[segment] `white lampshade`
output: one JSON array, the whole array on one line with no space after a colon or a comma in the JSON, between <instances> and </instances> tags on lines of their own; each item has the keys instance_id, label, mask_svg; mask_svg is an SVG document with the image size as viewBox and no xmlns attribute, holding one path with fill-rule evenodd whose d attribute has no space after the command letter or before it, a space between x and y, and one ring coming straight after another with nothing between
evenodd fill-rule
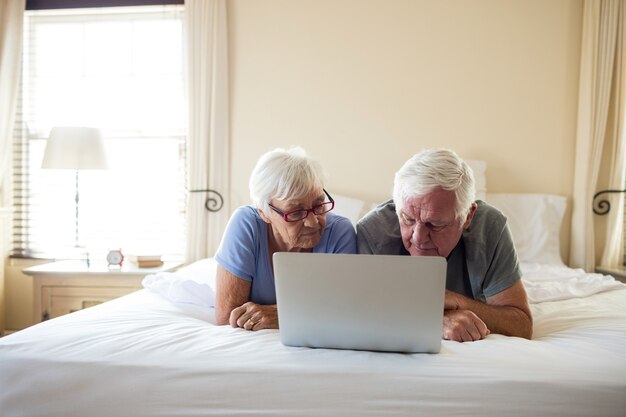
<instances>
[{"instance_id":1,"label":"white lampshade","mask_svg":"<svg viewBox=\"0 0 626 417\"><path fill-rule=\"evenodd\" d=\"M95 128L81 127L54 127L51 131L46 146L42 164L42 168L47 169L73 169L77 170L88 169L106 169L107 165L106 154L104 148L104 144L99 130Z\"/></svg>"}]
</instances>

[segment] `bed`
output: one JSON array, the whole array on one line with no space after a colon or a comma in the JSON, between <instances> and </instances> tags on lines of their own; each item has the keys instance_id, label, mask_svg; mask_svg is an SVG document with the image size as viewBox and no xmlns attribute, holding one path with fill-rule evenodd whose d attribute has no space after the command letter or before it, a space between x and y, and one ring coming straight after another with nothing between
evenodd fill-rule
<instances>
[{"instance_id":1,"label":"bed","mask_svg":"<svg viewBox=\"0 0 626 417\"><path fill-rule=\"evenodd\" d=\"M213 260L201 260L175 273L147 276L142 290L115 300L42 323L0 339L0 416L33 416L381 416L626 416L626 286L608 277L566 267L560 260L551 229L543 241L519 231L518 238L536 239L533 246L519 242L525 283L529 294L535 322L532 340L490 334L485 340L468 343L443 341L440 354L407 354L287 347L281 344L278 330L249 331L214 325L211 297ZM536 210L540 199L557 216L563 201L553 196L538 196L527 210ZM509 215L512 229L517 227L514 210L521 208L515 202ZM503 208L516 196L505 196L499 203ZM522 222L530 213L524 213L519 218Z\"/></svg>"}]
</instances>

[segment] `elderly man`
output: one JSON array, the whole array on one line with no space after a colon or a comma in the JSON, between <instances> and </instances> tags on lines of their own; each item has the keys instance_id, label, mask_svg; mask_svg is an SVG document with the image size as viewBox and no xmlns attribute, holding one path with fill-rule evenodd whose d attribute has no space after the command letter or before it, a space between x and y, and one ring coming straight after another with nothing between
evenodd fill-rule
<instances>
[{"instance_id":1,"label":"elderly man","mask_svg":"<svg viewBox=\"0 0 626 417\"><path fill-rule=\"evenodd\" d=\"M428 149L417 154L407 161L395 175L393 199L381 204L357 223L357 241L359 253L422 256L439 256L447 258L447 275L442 338L464 342L480 340L493 333L530 338L532 334L532 317L523 285L516 252L505 218L498 210L481 201L475 201L475 185L471 169L455 152L444 149Z\"/></svg>"}]
</instances>

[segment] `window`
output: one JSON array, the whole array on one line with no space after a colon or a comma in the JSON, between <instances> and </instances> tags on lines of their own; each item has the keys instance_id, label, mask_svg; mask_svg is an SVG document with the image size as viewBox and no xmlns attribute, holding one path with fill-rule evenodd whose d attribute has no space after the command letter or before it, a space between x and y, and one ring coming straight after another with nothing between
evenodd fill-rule
<instances>
[{"instance_id":1,"label":"window","mask_svg":"<svg viewBox=\"0 0 626 417\"><path fill-rule=\"evenodd\" d=\"M40 168L48 134L53 126L86 126L99 128L102 132L108 157L108 169L103 171L79 171L78 243L99 259L110 247L120 247L125 250L156 251L165 255L183 256L185 250L186 106L184 75L183 30L184 5L62 10L27 11L25 16L22 82L14 135L13 194L15 212L12 256L66 258L83 256L84 250L77 247L75 237L75 172L68 170L44 170Z\"/></svg>"}]
</instances>

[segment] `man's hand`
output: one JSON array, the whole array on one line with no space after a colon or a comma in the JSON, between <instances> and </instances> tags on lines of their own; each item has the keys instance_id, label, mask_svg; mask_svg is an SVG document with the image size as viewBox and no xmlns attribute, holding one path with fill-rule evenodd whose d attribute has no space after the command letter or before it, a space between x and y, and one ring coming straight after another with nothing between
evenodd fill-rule
<instances>
[{"instance_id":1,"label":"man's hand","mask_svg":"<svg viewBox=\"0 0 626 417\"><path fill-rule=\"evenodd\" d=\"M475 314L469 310L445 310L444 314L442 335L443 339L459 341L459 342L474 341L484 339L490 332L485 323Z\"/></svg>"},{"instance_id":2,"label":"man's hand","mask_svg":"<svg viewBox=\"0 0 626 417\"><path fill-rule=\"evenodd\" d=\"M449 290L445 291L444 312L444 327L443 338L452 340L465 341L482 339L492 332L509 336L522 337L530 339L532 335L532 316L523 284L520 280L507 289L487 298L485 303L467 297ZM458 316L455 312L461 312Z\"/></svg>"},{"instance_id":3,"label":"man's hand","mask_svg":"<svg viewBox=\"0 0 626 417\"><path fill-rule=\"evenodd\" d=\"M229 318L229 322L232 327L240 327L249 330L274 329L278 329L278 324L277 305L262 305L251 302L246 302L246 303L232 310Z\"/></svg>"},{"instance_id":4,"label":"man's hand","mask_svg":"<svg viewBox=\"0 0 626 417\"><path fill-rule=\"evenodd\" d=\"M445 290L444 309L445 310L456 310L460 309L460 304L462 296L459 294L454 292L447 289Z\"/></svg>"}]
</instances>

